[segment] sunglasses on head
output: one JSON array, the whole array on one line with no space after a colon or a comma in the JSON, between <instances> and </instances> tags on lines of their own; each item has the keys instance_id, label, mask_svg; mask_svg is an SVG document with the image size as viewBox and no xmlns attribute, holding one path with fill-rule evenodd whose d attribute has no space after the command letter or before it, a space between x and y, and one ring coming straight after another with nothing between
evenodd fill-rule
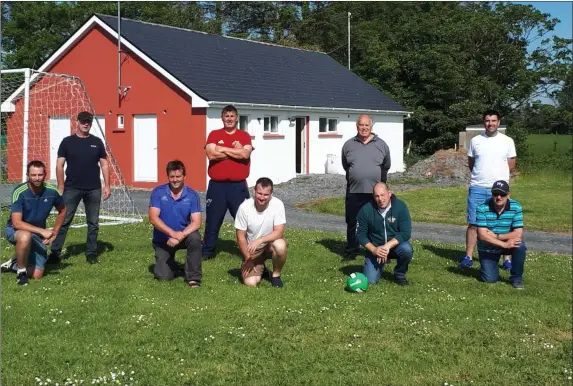
<instances>
[{"instance_id":1,"label":"sunglasses on head","mask_svg":"<svg viewBox=\"0 0 573 386\"><path fill-rule=\"evenodd\" d=\"M507 193L501 192L492 192L492 196L497 197L495 196L506 197L507 195Z\"/></svg>"}]
</instances>

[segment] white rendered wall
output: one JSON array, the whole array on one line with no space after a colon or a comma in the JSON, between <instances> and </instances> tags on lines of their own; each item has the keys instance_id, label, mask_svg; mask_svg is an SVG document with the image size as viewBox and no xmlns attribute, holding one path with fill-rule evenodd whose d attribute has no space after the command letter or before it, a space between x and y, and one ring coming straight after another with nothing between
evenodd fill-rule
<instances>
[{"instance_id":1,"label":"white rendered wall","mask_svg":"<svg viewBox=\"0 0 573 386\"><path fill-rule=\"evenodd\" d=\"M310 117L310 173L325 173L325 167L329 154L336 164L329 165L329 171L336 170L343 174L340 156L342 147L345 142L357 134L356 123L359 114L319 114L319 115L312 113ZM387 143L390 149L392 165L389 173L404 171L403 152L403 115L374 115L372 117L374 122L373 131L375 133ZM319 133L319 117L330 118L338 118L338 131L339 137L322 136L326 133Z\"/></svg>"},{"instance_id":2,"label":"white rendered wall","mask_svg":"<svg viewBox=\"0 0 573 386\"><path fill-rule=\"evenodd\" d=\"M309 132L308 136L309 160L309 173L325 174L328 156L337 164L328 166L331 173L333 169L343 173L340 157L342 147L345 141L356 135L356 121L359 114L326 113L297 111L250 109L239 108L239 115L249 115L249 131L254 149L251 158L250 176L247 180L248 186L253 186L257 179L264 176L272 179L274 183L282 183L296 177L296 124L294 120L290 123L289 118L310 116ZM390 149L392 164L390 172L399 172L404 170L403 154L403 115L373 115L374 124L373 131L387 143ZM221 108L207 108L207 137L211 131L224 127L220 117ZM272 137L263 132L264 116L279 116L279 129L277 134L283 137ZM338 118L338 133L319 133L319 118ZM323 136L322 134L337 134L334 136ZM209 178L207 173L207 183Z\"/></svg>"}]
</instances>

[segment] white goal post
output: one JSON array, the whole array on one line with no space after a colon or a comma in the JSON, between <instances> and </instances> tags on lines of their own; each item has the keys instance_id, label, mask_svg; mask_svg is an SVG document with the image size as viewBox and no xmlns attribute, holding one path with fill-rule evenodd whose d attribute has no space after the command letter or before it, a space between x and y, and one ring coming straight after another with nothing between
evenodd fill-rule
<instances>
[{"instance_id":1,"label":"white goal post","mask_svg":"<svg viewBox=\"0 0 573 386\"><path fill-rule=\"evenodd\" d=\"M0 161L0 205L4 211L11 205L12 191L16 185L27 180L26 172L27 164L33 160L39 160L46 164L46 182L56 184L55 165L59 144L64 137L74 133L77 114L82 111L87 111L95 115L90 133L102 139L105 145L110 167L110 182L112 194L108 200L101 202L100 215L100 225L112 225L128 223L141 222L142 217L135 206L115 158L105 137L104 121L98 119L82 81L77 77L68 75L42 72L31 69L9 69L0 71L1 148ZM77 211L72 227L85 226L85 211L82 202Z\"/></svg>"}]
</instances>

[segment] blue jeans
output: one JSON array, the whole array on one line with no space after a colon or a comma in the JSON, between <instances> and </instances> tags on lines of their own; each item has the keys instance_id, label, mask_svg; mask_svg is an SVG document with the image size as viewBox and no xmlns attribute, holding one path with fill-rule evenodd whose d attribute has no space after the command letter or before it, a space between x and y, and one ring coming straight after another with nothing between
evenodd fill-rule
<instances>
[{"instance_id":1,"label":"blue jeans","mask_svg":"<svg viewBox=\"0 0 573 386\"><path fill-rule=\"evenodd\" d=\"M27 260L27 267L34 267L39 270L44 270L45 264L47 260L47 254L46 245L43 244L41 237L33 233L32 236L32 240L29 254ZM11 227L6 227L5 232L5 236L7 241L16 246L16 241L15 236L16 230Z\"/></svg>"},{"instance_id":2,"label":"blue jeans","mask_svg":"<svg viewBox=\"0 0 573 386\"><path fill-rule=\"evenodd\" d=\"M501 249L500 252L495 253L491 252L478 251L480 263L480 276L482 281L489 283L497 282L499 279L499 268L498 266L501 255L511 255L512 267L510 271L510 276L509 280L513 282L516 280L521 281L523 273L527 247L523 241L522 241L519 247L510 249Z\"/></svg>"},{"instance_id":3,"label":"blue jeans","mask_svg":"<svg viewBox=\"0 0 573 386\"><path fill-rule=\"evenodd\" d=\"M66 208L66 213L64 221L55 240L53 242L51 248L52 253L59 255L64 244L68 229L73 220L80 201L83 201L85 209L87 225L87 237L86 241L85 254L87 258L91 257L93 258L97 257L97 240L99 229L99 213L101 201L101 189L86 190L64 187L63 198Z\"/></svg>"},{"instance_id":4,"label":"blue jeans","mask_svg":"<svg viewBox=\"0 0 573 386\"><path fill-rule=\"evenodd\" d=\"M469 188L467 200L467 223L471 225L476 225L476 214L478 206L486 201L491 198L491 188L488 188L476 186L470 186Z\"/></svg>"},{"instance_id":5,"label":"blue jeans","mask_svg":"<svg viewBox=\"0 0 573 386\"><path fill-rule=\"evenodd\" d=\"M397 280L403 280L406 278L406 274L408 270L408 266L413 256L413 249L411 243L408 241L404 241L390 251L388 258L397 260L394 270L394 278ZM379 264L376 257L369 253L365 254L365 263L363 269L363 273L368 279L369 284L376 284L380 280L384 267L385 263Z\"/></svg>"}]
</instances>

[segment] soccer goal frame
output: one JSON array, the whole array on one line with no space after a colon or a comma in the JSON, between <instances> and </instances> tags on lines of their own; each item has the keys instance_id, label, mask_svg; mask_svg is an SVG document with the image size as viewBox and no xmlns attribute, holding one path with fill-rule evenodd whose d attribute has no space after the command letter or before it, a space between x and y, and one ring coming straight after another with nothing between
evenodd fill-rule
<instances>
[{"instance_id":1,"label":"soccer goal frame","mask_svg":"<svg viewBox=\"0 0 573 386\"><path fill-rule=\"evenodd\" d=\"M109 144L83 82L76 76L38 71L30 68L0 70L0 114L2 118L2 155L0 159L0 206L5 210L11 203L12 190L18 183L27 182L27 164L33 159L38 159L46 164L46 175L51 175L48 180L55 181L52 149L47 143L46 136L52 143L52 120L64 116L69 120L69 136L75 132L74 119L80 111L87 111L93 114L94 118L90 132L101 139L105 145L110 174L111 195L109 199L101 203L99 220L100 226L142 222L143 219L133 201L118 164ZM85 227L85 211L81 202L75 215L78 219L70 227Z\"/></svg>"}]
</instances>

